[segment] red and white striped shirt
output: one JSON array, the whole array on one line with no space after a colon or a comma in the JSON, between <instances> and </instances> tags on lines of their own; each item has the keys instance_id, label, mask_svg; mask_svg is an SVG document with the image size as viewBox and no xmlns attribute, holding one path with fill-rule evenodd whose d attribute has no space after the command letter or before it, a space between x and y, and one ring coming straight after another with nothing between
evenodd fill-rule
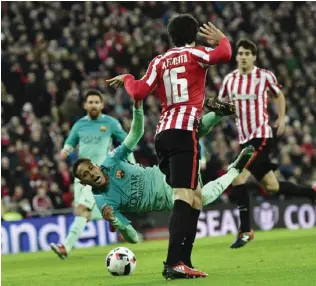
<instances>
[{"instance_id":1,"label":"red and white striped shirt","mask_svg":"<svg viewBox=\"0 0 316 286\"><path fill-rule=\"evenodd\" d=\"M161 101L162 109L161 117L157 126L156 133L157 134L164 130L171 129L196 130L203 106L205 94L205 79L209 65L229 61L231 54L231 47L229 41L225 38L220 40L218 47L214 49L203 47L192 47L188 46L184 47L170 49L165 54L160 55L153 59L149 66L145 76L140 80L135 80L131 74L124 77L124 84L127 91L134 99L142 99L148 95L152 90L158 95Z\"/></svg>"},{"instance_id":2,"label":"red and white striped shirt","mask_svg":"<svg viewBox=\"0 0 316 286\"><path fill-rule=\"evenodd\" d=\"M268 98L268 91L272 92L273 96L278 96L282 86L277 81L275 75L270 71L254 67L251 73L244 75L237 70L230 73L225 77L219 92L219 99L225 101L230 101L234 103L236 108L236 122L239 138L239 143L242 144L254 138L272 138L273 136L271 127L269 125L269 118L267 110Z\"/></svg>"}]
</instances>

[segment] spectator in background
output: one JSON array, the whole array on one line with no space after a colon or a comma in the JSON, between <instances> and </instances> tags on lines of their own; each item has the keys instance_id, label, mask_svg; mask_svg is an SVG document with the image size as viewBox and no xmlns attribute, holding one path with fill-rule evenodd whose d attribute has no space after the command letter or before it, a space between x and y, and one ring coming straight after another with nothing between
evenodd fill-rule
<instances>
[{"instance_id":1,"label":"spectator in background","mask_svg":"<svg viewBox=\"0 0 316 286\"><path fill-rule=\"evenodd\" d=\"M82 108L79 101L80 100L79 91L76 87L76 83L74 81L72 84L73 88L69 91L67 92L66 96L61 105L59 109L61 117L64 121L69 122L73 122L78 118L83 115Z\"/></svg>"},{"instance_id":2,"label":"spectator in background","mask_svg":"<svg viewBox=\"0 0 316 286\"><path fill-rule=\"evenodd\" d=\"M58 170L56 175L55 180L59 187L63 192L67 192L71 183L72 183L72 177L67 165L64 161L60 161L58 164Z\"/></svg>"},{"instance_id":3,"label":"spectator in background","mask_svg":"<svg viewBox=\"0 0 316 286\"><path fill-rule=\"evenodd\" d=\"M50 185L48 195L52 202L54 208L56 209L60 209L67 208L67 206L64 201L63 198L63 194L57 183L53 182Z\"/></svg>"},{"instance_id":4,"label":"spectator in background","mask_svg":"<svg viewBox=\"0 0 316 286\"><path fill-rule=\"evenodd\" d=\"M27 197L25 193L24 192L24 188L20 185L16 185L14 189L13 195L12 198L11 203L15 204L15 208L17 212L19 212L23 217L28 216L28 215L31 211L31 206Z\"/></svg>"},{"instance_id":5,"label":"spectator in background","mask_svg":"<svg viewBox=\"0 0 316 286\"><path fill-rule=\"evenodd\" d=\"M10 193L10 191L7 185L7 182L5 178L3 177L1 177L1 197L5 205L9 204L11 200Z\"/></svg>"},{"instance_id":6,"label":"spectator in background","mask_svg":"<svg viewBox=\"0 0 316 286\"><path fill-rule=\"evenodd\" d=\"M37 194L33 197L32 202L32 206L34 210L35 211L36 211L42 216L46 216L51 214L50 210L54 209L53 208L53 204L52 201L48 195L47 194L47 190L45 184L44 186L40 186L37 191Z\"/></svg>"}]
</instances>

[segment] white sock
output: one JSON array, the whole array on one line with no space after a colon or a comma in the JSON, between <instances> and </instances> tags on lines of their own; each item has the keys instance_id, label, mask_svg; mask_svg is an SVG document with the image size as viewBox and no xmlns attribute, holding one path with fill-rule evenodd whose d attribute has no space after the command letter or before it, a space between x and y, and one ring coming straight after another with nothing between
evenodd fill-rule
<instances>
[{"instance_id":1,"label":"white sock","mask_svg":"<svg viewBox=\"0 0 316 286\"><path fill-rule=\"evenodd\" d=\"M211 203L217 199L226 189L239 174L239 173L235 168L231 168L226 174L213 181L211 181L208 183L202 188L203 206L205 206Z\"/></svg>"},{"instance_id":2,"label":"white sock","mask_svg":"<svg viewBox=\"0 0 316 286\"><path fill-rule=\"evenodd\" d=\"M87 221L88 220L84 217L80 216L76 216L74 221L71 226L64 245L68 254L69 254L73 247L79 239L80 235L83 231L86 225Z\"/></svg>"}]
</instances>

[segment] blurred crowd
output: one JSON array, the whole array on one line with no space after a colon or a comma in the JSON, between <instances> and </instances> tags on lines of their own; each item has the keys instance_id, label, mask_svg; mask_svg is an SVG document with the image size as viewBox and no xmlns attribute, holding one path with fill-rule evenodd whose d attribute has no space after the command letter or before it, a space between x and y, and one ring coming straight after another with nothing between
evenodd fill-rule
<instances>
[{"instance_id":1,"label":"blurred crowd","mask_svg":"<svg viewBox=\"0 0 316 286\"><path fill-rule=\"evenodd\" d=\"M287 101L287 125L285 133L278 141L279 178L310 185L316 185L316 48L316 4L312 2L167 2L63 2L11 2L1 1L1 8L1 72L1 115L2 119L1 136L1 182L2 210L7 211L15 210L28 217L34 210L46 216L54 209L71 208L73 201L71 166L76 158L75 153L66 162L61 160L58 155L73 123L85 113L82 107L84 92L90 88L99 89L104 95L105 105L104 112L120 120L125 130L129 129L131 121L131 101L124 89L113 90L106 85L105 79L123 73L131 73L138 79L146 72L147 65L153 57L164 52L171 47L166 31L167 20L178 13L190 12L202 23L210 21L226 34L234 47L238 39L246 37L257 43L258 47L257 65L273 71L282 85ZM225 173L225 168L239 151L234 118L226 119L204 139L207 162L202 173L205 182ZM152 94L145 100L145 135L135 153L137 161L145 165L156 164L154 149L154 134L160 111L159 102ZM222 64L210 67L207 80L207 96L216 96L223 77L236 67L233 57L229 64ZM271 108L271 120L275 120L275 111Z\"/></svg>"}]
</instances>

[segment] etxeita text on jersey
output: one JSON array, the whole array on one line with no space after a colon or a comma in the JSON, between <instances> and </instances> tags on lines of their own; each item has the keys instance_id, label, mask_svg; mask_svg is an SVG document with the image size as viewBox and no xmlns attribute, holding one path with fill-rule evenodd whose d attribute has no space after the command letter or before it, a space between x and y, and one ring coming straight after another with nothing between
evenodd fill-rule
<instances>
[{"instance_id":1,"label":"etxeita text on jersey","mask_svg":"<svg viewBox=\"0 0 316 286\"><path fill-rule=\"evenodd\" d=\"M171 58L166 59L163 63L162 66L163 70L164 69L168 68L170 65L176 65L188 62L188 58L186 54L184 54L177 57Z\"/></svg>"}]
</instances>

